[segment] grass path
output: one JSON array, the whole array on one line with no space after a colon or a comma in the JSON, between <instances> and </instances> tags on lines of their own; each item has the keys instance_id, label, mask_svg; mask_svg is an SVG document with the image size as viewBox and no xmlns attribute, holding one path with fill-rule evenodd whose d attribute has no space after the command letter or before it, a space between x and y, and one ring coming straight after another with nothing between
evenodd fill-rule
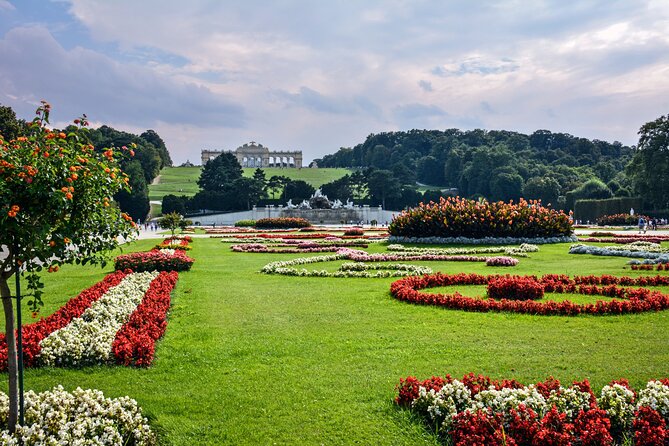
<instances>
[{"instance_id":1,"label":"grass path","mask_svg":"<svg viewBox=\"0 0 669 446\"><path fill-rule=\"evenodd\" d=\"M649 379L666 376L669 359L669 312L607 317L550 317L489 313L468 313L402 303L391 298L388 291L392 279L345 279L303 278L261 275L258 270L269 261L295 257L299 255L233 253L217 239L195 239L191 255L197 259L192 271L181 274L175 293L167 333L157 348L157 361L149 370L117 367L88 367L80 370L32 369L26 372L26 387L40 391L61 383L70 390L77 386L99 388L109 396L132 395L166 431L168 440L177 445L208 444L327 444L434 445L437 440L391 403L398 378L411 374L421 378L447 373L458 376L471 371L497 378L515 378L528 384L552 375L565 382L589 378L597 390L614 378L626 377L637 387ZM514 274L540 274L544 273L637 275L641 273L623 270L624 259L566 255L568 245L545 246L512 270ZM66 266L60 273L47 275L45 314L53 311L75 294L103 277L102 271L90 267ZM499 273L478 263L429 263L436 270ZM156 241L142 240L130 247L134 250L148 250ZM377 245L369 251L383 250Z\"/></svg>"}]
</instances>

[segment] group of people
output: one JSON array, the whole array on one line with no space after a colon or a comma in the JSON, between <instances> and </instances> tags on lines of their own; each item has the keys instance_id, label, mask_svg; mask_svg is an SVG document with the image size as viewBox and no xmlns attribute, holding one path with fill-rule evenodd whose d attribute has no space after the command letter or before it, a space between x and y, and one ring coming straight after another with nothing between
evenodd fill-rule
<instances>
[{"instance_id":1,"label":"group of people","mask_svg":"<svg viewBox=\"0 0 669 446\"><path fill-rule=\"evenodd\" d=\"M137 220L137 225L140 229L143 225L144 230L158 231L159 227L156 221L145 221L142 225L141 220Z\"/></svg>"},{"instance_id":2,"label":"group of people","mask_svg":"<svg viewBox=\"0 0 669 446\"><path fill-rule=\"evenodd\" d=\"M658 223L661 224L666 224L664 219L658 222L658 219L652 218L647 220L643 217L639 217L638 224L639 229L639 233L645 233L649 228L653 230L657 230Z\"/></svg>"}]
</instances>

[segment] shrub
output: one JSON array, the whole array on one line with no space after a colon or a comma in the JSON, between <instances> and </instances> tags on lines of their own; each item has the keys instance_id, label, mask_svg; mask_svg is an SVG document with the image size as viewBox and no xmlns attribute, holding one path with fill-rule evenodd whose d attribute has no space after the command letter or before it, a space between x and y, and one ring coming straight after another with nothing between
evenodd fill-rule
<instances>
[{"instance_id":1,"label":"shrub","mask_svg":"<svg viewBox=\"0 0 669 446\"><path fill-rule=\"evenodd\" d=\"M488 283L487 290L489 297L498 300L502 299L519 300L537 300L542 298L544 294L544 289L542 284L532 277L508 276L491 278Z\"/></svg>"},{"instance_id":2,"label":"shrub","mask_svg":"<svg viewBox=\"0 0 669 446\"><path fill-rule=\"evenodd\" d=\"M469 237L473 238L496 237L544 237L567 236L572 235L572 228L568 216L562 212L543 207L538 201L529 202L522 200L518 204L501 202L479 202L456 197L440 198L439 203L420 204L414 208L404 211L393 219L389 227L389 233L394 236L407 237Z\"/></svg>"},{"instance_id":3,"label":"shrub","mask_svg":"<svg viewBox=\"0 0 669 446\"><path fill-rule=\"evenodd\" d=\"M280 217L278 218L263 218L256 221L255 227L258 228L268 229L275 228L299 228L308 227L312 224L307 220L303 218L287 217Z\"/></svg>"},{"instance_id":4,"label":"shrub","mask_svg":"<svg viewBox=\"0 0 669 446\"><path fill-rule=\"evenodd\" d=\"M236 222L235 223L235 227L252 227L256 225L256 220L246 219L248 220L240 220Z\"/></svg>"}]
</instances>

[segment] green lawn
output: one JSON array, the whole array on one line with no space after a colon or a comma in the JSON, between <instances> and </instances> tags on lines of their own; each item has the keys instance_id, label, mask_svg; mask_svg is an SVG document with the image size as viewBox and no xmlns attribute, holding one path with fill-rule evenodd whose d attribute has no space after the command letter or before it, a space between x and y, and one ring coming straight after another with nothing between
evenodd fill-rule
<instances>
[{"instance_id":1,"label":"green lawn","mask_svg":"<svg viewBox=\"0 0 669 446\"><path fill-rule=\"evenodd\" d=\"M437 439L391 403L399 378L414 374L420 378L447 373L458 377L469 371L531 383L551 375L567 383L588 377L597 391L612 379L626 377L637 388L650 379L667 376L669 357L669 311L625 316L546 317L501 313L470 313L402 303L389 296L390 279L348 279L269 276L257 272L265 263L300 255L233 253L218 239L195 239L190 255L197 259L191 272L180 273L165 338L158 344L155 364L147 370L118 367L90 367L78 370L56 369L33 369L26 371L26 388L40 391L62 383L68 390L78 386L99 388L109 396L131 395L153 416L173 445L212 444L328 444L435 445ZM623 269L625 258L567 255L568 244L543 246L513 269L494 269L479 263L420 262L442 272L595 274L640 275L645 273ZM103 277L103 271L90 267L66 266L59 273L46 275L45 315ZM156 241L140 241L129 248L133 250L148 250ZM368 251L383 251L385 246L373 245Z\"/></svg>"},{"instance_id":2,"label":"green lawn","mask_svg":"<svg viewBox=\"0 0 669 446\"><path fill-rule=\"evenodd\" d=\"M200 173L202 167L169 167L161 170L158 184L149 185L149 200L156 201L162 200L162 197L169 194L191 196L195 195L199 190L197 183ZM351 171L349 169L339 168L322 168L318 169L304 168L300 169L288 168L264 168L267 179L275 175L282 175L294 179L300 179L317 187L342 177ZM244 168L243 172L245 176L252 176L255 169L251 168Z\"/></svg>"}]
</instances>

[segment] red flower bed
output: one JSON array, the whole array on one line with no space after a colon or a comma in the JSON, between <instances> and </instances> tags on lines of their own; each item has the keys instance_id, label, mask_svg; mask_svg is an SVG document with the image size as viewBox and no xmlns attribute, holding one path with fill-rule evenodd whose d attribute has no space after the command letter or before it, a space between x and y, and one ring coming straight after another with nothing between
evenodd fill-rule
<instances>
[{"instance_id":1,"label":"red flower bed","mask_svg":"<svg viewBox=\"0 0 669 446\"><path fill-rule=\"evenodd\" d=\"M550 237L571 235L572 229L568 216L562 212L543 207L539 202L529 202L522 200L518 204L499 202L489 203L463 199L458 197L440 198L440 203L421 204L414 208L404 211L394 218L388 229L389 235L407 237L467 237L472 238L495 237Z\"/></svg>"},{"instance_id":2,"label":"red flower bed","mask_svg":"<svg viewBox=\"0 0 669 446\"><path fill-rule=\"evenodd\" d=\"M344 231L344 236L353 236L357 237L365 235L364 234L364 230L360 228L349 228Z\"/></svg>"},{"instance_id":3,"label":"red flower bed","mask_svg":"<svg viewBox=\"0 0 669 446\"><path fill-rule=\"evenodd\" d=\"M650 217L643 215L617 214L613 214L611 215L606 215L599 217L596 221L598 225L603 226L622 226L637 225L639 218L643 217L645 221L649 221Z\"/></svg>"},{"instance_id":4,"label":"red flower bed","mask_svg":"<svg viewBox=\"0 0 669 446\"><path fill-rule=\"evenodd\" d=\"M557 302L553 301L513 300L507 296L501 300L467 297L458 293L450 294L436 294L422 293L418 290L432 287L462 285L484 285L502 276L487 276L463 273L452 275L438 273L420 277L412 276L401 279L391 284L391 294L397 299L413 303L441 306L446 308L480 312L503 311L541 315L560 315L571 316L581 314L591 314L595 315L637 313L647 311L659 311L669 308L669 295L643 288L628 289L622 286L669 286L669 277L665 276L638 277L594 276L577 276L572 279L562 275L546 275L536 281L543 286L544 292L573 293L604 296L618 298L608 301L598 301L594 304L578 304L568 301Z\"/></svg>"},{"instance_id":5,"label":"red flower bed","mask_svg":"<svg viewBox=\"0 0 669 446\"><path fill-rule=\"evenodd\" d=\"M117 256L115 262L115 269L120 270L131 269L136 272L151 271L184 271L190 269L194 261L193 259L187 256L183 250L175 250L173 255L162 250L154 250L147 252L140 252Z\"/></svg>"},{"instance_id":6,"label":"red flower bed","mask_svg":"<svg viewBox=\"0 0 669 446\"><path fill-rule=\"evenodd\" d=\"M541 299L544 295L544 289L542 284L537 281L535 277L519 276L502 276L490 278L487 288L488 296L493 299L529 300L536 300Z\"/></svg>"},{"instance_id":7,"label":"red flower bed","mask_svg":"<svg viewBox=\"0 0 669 446\"><path fill-rule=\"evenodd\" d=\"M642 264L636 265L634 264L630 266L632 270L648 270L652 271L654 269L658 271L669 271L669 264L659 264L655 265L651 264Z\"/></svg>"},{"instance_id":8,"label":"red flower bed","mask_svg":"<svg viewBox=\"0 0 669 446\"><path fill-rule=\"evenodd\" d=\"M130 271L117 271L106 276L102 281L83 291L76 297L71 299L61 308L49 316L31 324L24 325L22 329L23 341L23 350L24 364L29 367L34 366L41 349L40 342L51 333L68 325L73 319L81 316L90 305L101 297L111 288L119 284ZM7 347L5 335L3 332L0 336L0 370L7 370Z\"/></svg>"},{"instance_id":9,"label":"red flower bed","mask_svg":"<svg viewBox=\"0 0 669 446\"><path fill-rule=\"evenodd\" d=\"M156 245L156 249L173 249L186 250L190 250L191 248L188 241L184 239L174 238L168 238L163 240L160 244Z\"/></svg>"},{"instance_id":10,"label":"red flower bed","mask_svg":"<svg viewBox=\"0 0 669 446\"><path fill-rule=\"evenodd\" d=\"M255 224L255 228L300 228L312 226L308 220L303 218L285 217L279 217L277 218L262 218L257 220Z\"/></svg>"},{"instance_id":11,"label":"red flower bed","mask_svg":"<svg viewBox=\"0 0 669 446\"><path fill-rule=\"evenodd\" d=\"M149 366L153 360L155 349L155 343L165 332L167 325L167 315L170 305L170 295L178 278L178 274L175 270L170 272L161 272L151 283L142 301L127 321L117 333L112 345L112 350L117 363L128 366Z\"/></svg>"}]
</instances>

